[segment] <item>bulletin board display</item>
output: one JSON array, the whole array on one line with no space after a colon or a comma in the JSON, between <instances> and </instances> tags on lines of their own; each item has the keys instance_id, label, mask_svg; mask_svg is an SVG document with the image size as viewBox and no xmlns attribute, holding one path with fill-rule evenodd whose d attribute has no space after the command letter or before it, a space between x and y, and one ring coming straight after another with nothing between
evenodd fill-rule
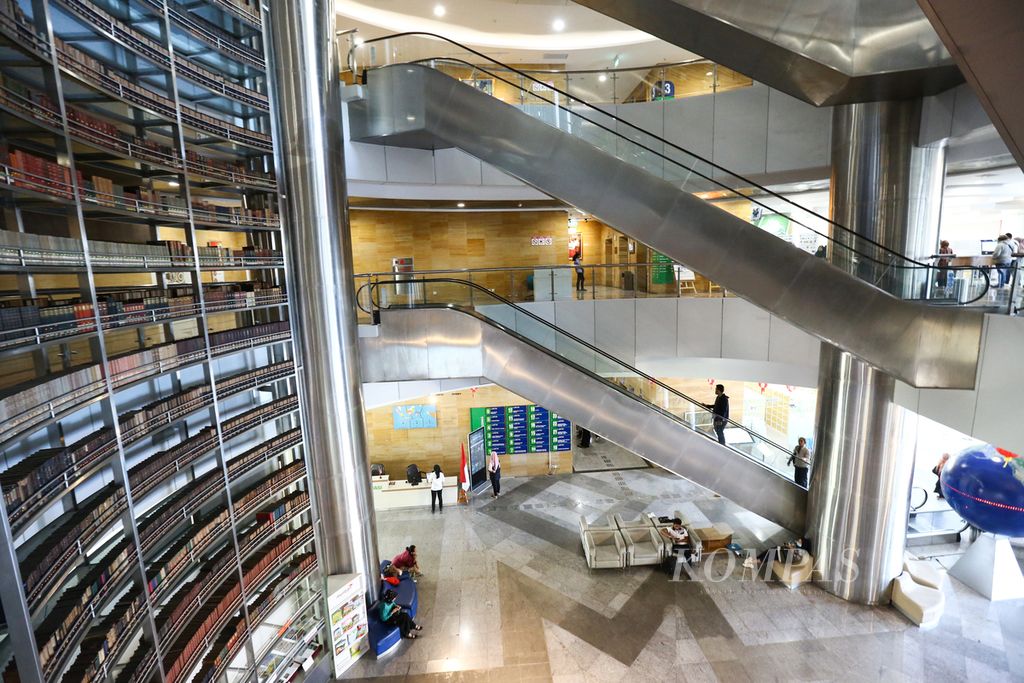
<instances>
[{"instance_id":1,"label":"bulletin board display","mask_svg":"<svg viewBox=\"0 0 1024 683\"><path fill-rule=\"evenodd\" d=\"M515 454L542 453L571 450L572 440L572 430L570 421L540 406L534 405L517 405L470 409L471 430L483 429L484 445L487 453L493 451L500 455Z\"/></svg>"}]
</instances>

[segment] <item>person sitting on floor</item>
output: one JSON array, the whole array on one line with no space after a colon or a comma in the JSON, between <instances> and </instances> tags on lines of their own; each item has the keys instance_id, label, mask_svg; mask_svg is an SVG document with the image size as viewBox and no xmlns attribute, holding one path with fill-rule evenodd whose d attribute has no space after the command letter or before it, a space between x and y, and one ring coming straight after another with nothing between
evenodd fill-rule
<instances>
[{"instance_id":1,"label":"person sitting on floor","mask_svg":"<svg viewBox=\"0 0 1024 683\"><path fill-rule=\"evenodd\" d=\"M386 624L398 627L403 638L414 639L418 636L412 632L422 630L422 626L416 624L408 613L403 610L402 607L396 604L397 594L394 590L389 589L385 593L380 604L380 617L382 622Z\"/></svg>"},{"instance_id":2,"label":"person sitting on floor","mask_svg":"<svg viewBox=\"0 0 1024 683\"><path fill-rule=\"evenodd\" d=\"M744 560L744 567L757 567L758 573L765 568L769 560L774 561L797 563L801 561L804 553L810 553L810 542L804 537L800 537L795 540L768 549L757 555L756 561L750 557Z\"/></svg>"},{"instance_id":3,"label":"person sitting on floor","mask_svg":"<svg viewBox=\"0 0 1024 683\"><path fill-rule=\"evenodd\" d=\"M414 580L423 575L418 566L417 554L415 545L409 545L405 550L394 557L392 561L392 565L401 571L407 571Z\"/></svg>"}]
</instances>

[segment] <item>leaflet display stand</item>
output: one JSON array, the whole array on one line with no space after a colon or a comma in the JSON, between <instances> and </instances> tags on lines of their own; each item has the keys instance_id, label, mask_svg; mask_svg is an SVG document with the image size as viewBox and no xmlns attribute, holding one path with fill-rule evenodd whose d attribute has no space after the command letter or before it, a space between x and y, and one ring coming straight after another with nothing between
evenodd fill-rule
<instances>
[{"instance_id":1,"label":"leaflet display stand","mask_svg":"<svg viewBox=\"0 0 1024 683\"><path fill-rule=\"evenodd\" d=\"M340 678L369 648L367 609L366 610L364 577L360 574L330 575L327 580L330 637L334 674L334 678Z\"/></svg>"}]
</instances>

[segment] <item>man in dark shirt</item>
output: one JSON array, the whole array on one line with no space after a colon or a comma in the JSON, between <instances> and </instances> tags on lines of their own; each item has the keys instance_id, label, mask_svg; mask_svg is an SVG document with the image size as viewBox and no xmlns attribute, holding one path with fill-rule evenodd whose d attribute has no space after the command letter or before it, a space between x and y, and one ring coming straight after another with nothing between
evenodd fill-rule
<instances>
[{"instance_id":1,"label":"man in dark shirt","mask_svg":"<svg viewBox=\"0 0 1024 683\"><path fill-rule=\"evenodd\" d=\"M705 404L706 408L712 411L713 415L713 427L720 444L724 445L726 444L724 432L727 421L729 417L729 398L724 391L724 385L718 383L715 388L716 398L714 404Z\"/></svg>"}]
</instances>

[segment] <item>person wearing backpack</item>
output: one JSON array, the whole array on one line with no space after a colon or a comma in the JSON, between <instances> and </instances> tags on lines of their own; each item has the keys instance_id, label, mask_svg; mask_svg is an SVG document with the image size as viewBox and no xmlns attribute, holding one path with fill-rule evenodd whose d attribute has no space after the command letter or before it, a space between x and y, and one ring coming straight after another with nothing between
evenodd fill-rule
<instances>
[{"instance_id":1,"label":"person wearing backpack","mask_svg":"<svg viewBox=\"0 0 1024 683\"><path fill-rule=\"evenodd\" d=\"M996 268L998 275L998 281L997 288L1001 288L1010 281L1010 267L1012 263L1013 250L1006 235L1000 235L992 255L992 261Z\"/></svg>"}]
</instances>

